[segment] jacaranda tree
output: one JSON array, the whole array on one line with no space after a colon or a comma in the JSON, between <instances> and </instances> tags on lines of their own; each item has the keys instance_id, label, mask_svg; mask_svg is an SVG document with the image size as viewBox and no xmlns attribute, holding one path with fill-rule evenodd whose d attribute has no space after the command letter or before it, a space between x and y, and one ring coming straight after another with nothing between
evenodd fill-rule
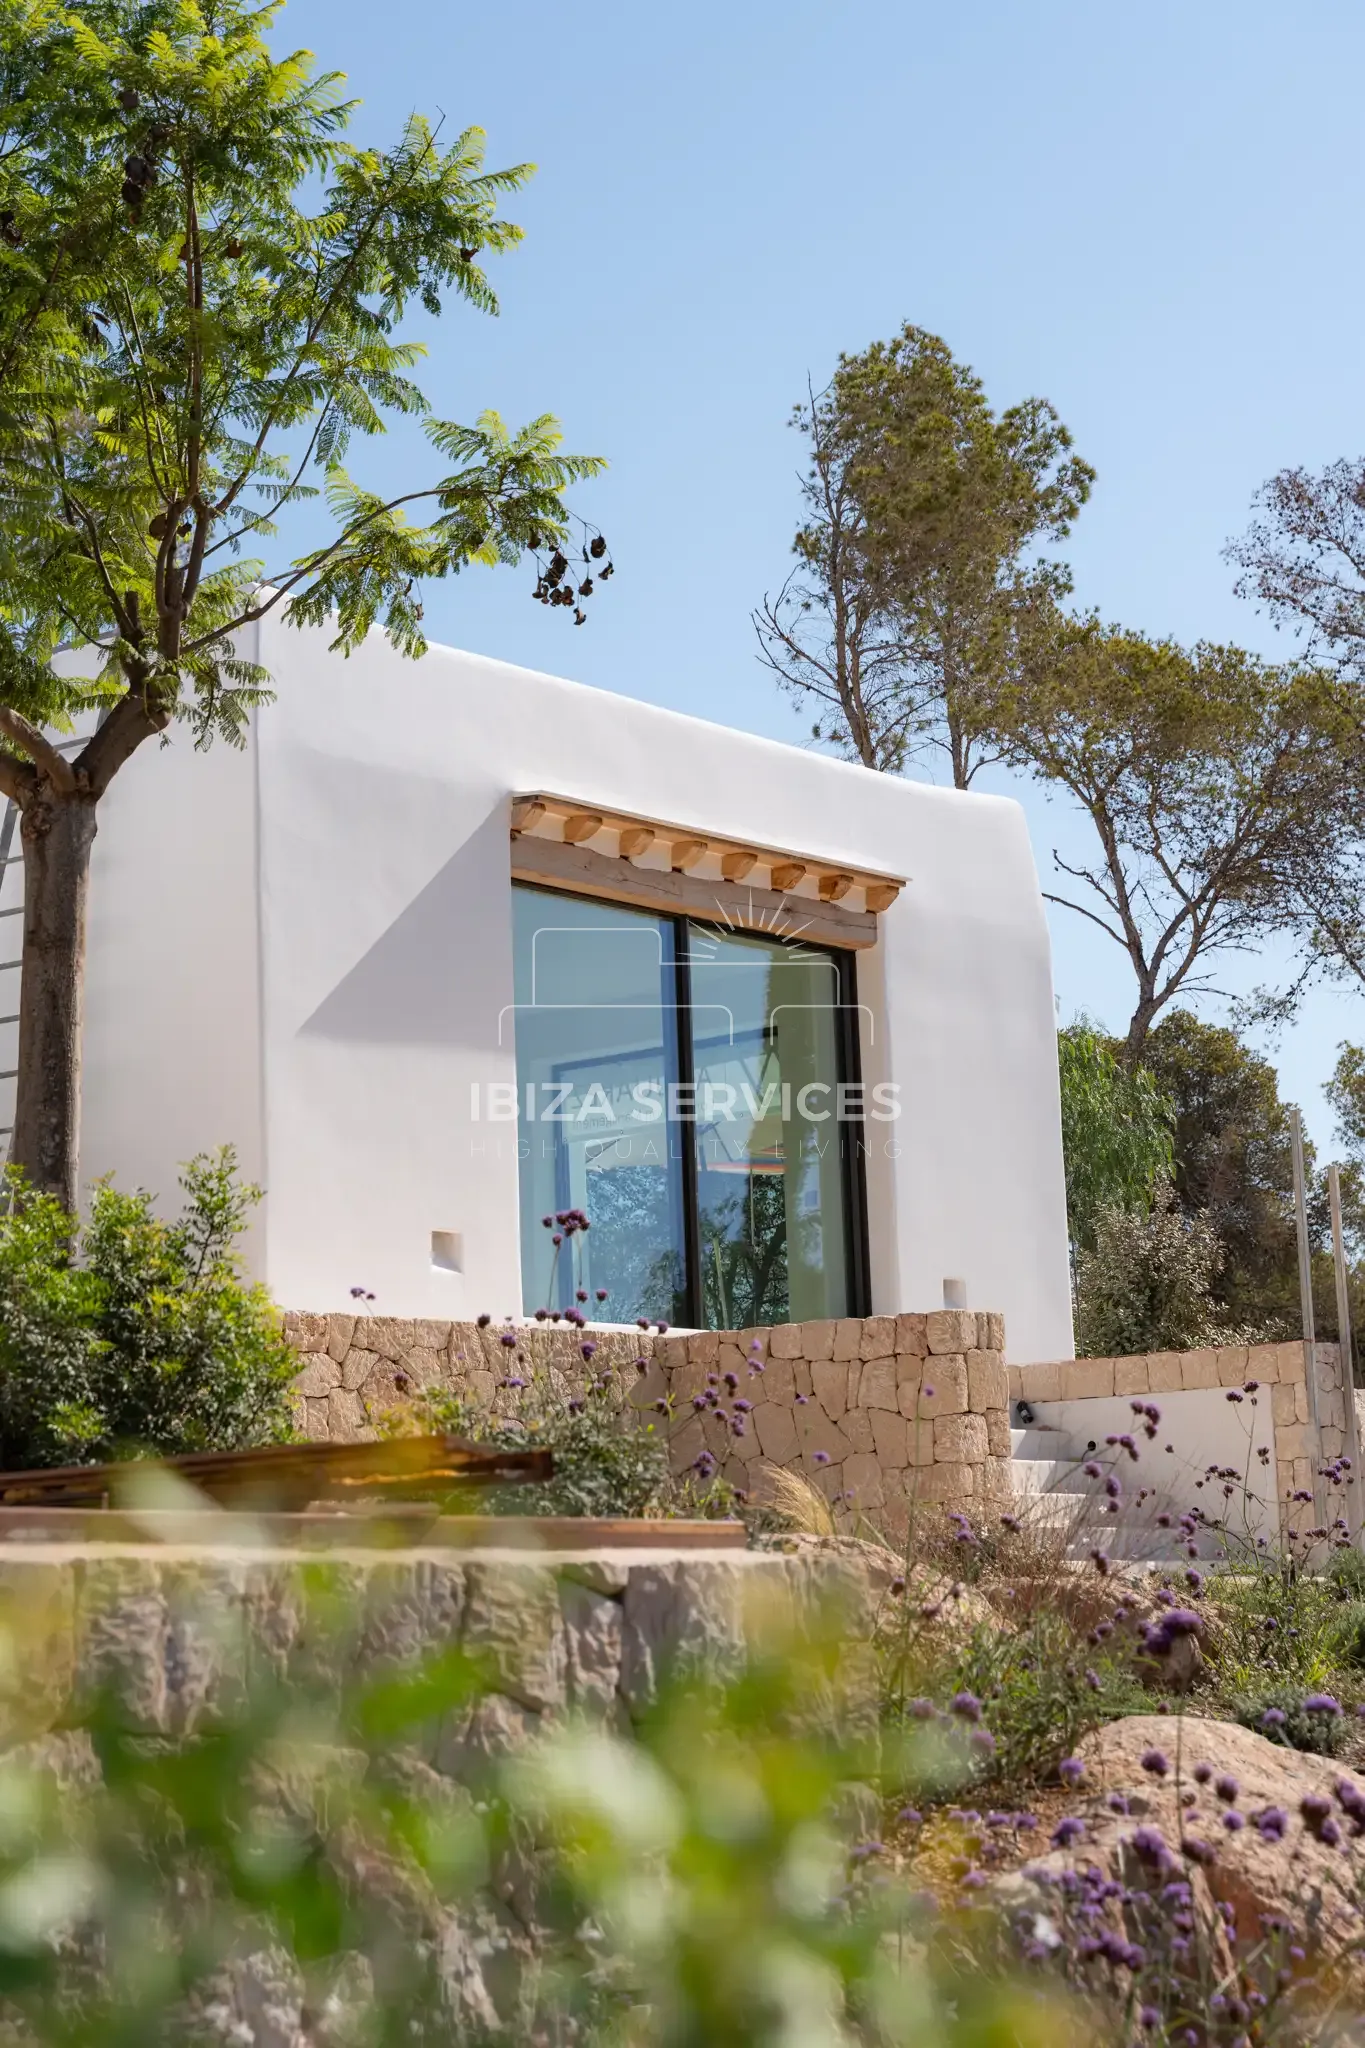
<instances>
[{"instance_id":1,"label":"jacaranda tree","mask_svg":"<svg viewBox=\"0 0 1365 2048\"><path fill-rule=\"evenodd\" d=\"M69 1209L76 1204L81 1002L89 863L101 798L131 755L180 719L203 747L218 739L238 744L271 679L241 654L237 631L278 607L301 624L330 620L344 652L380 623L407 655L422 654L422 581L544 550L543 596L572 606L562 492L601 464L562 453L556 421L544 415L514 434L491 412L471 426L434 418L412 373L423 351L401 329L410 307L437 314L452 296L490 315L498 306L481 263L521 238L498 209L532 167L485 171L481 131L469 128L448 143L416 116L389 149L359 149L344 139L352 108L339 73L316 73L307 52L275 57L267 42L283 0L0 0L0 790L20 808L26 899L14 1162ZM342 465L351 437L377 434L391 414L420 418L432 450L432 475L392 498L364 489ZM265 560L281 511L320 498L303 553ZM75 752L43 736L82 714L100 714L95 734Z\"/></svg>"}]
</instances>

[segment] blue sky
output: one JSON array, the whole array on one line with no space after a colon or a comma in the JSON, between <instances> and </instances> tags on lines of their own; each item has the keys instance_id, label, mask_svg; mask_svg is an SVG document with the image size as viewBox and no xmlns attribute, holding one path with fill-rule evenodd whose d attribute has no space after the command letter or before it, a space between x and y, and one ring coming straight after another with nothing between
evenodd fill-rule
<instances>
[{"instance_id":1,"label":"blue sky","mask_svg":"<svg viewBox=\"0 0 1365 2048\"><path fill-rule=\"evenodd\" d=\"M362 95L356 139L385 140L412 107L487 129L490 164L536 161L539 173L512 208L527 242L495 268L501 320L455 311L430 327L426 387L444 416L559 414L572 447L608 456L611 472L576 499L610 536L619 572L582 631L529 601L529 573L472 574L428 595L432 637L799 743L806 727L755 660L749 610L784 575L797 508L798 443L784 423L809 374L823 382L837 357L912 320L939 332L981 375L997 406L1036 392L1054 401L1100 478L1068 546L1080 602L1145 631L1283 647L1234 591L1221 548L1245 523L1253 490L1278 467L1362 452L1365 174L1359 111L1365 62L1365 10L1346 1L1150 0L1140 10L1073 1L713 0L568 9L522 0L478 8L422 0L289 0L276 44L311 47ZM1271 1051L1320 1144L1331 1138L1318 1090L1342 1037L1365 1035L1365 1004L1325 990ZM1125 1023L1131 982L1116 946L1060 910L1052 918L1059 1007ZM361 480L410 484L430 462L420 438L403 430L351 457ZM1053 844L1084 850L1086 827L1021 785L1045 878ZM1229 988L1268 979L1276 962L1230 966Z\"/></svg>"}]
</instances>

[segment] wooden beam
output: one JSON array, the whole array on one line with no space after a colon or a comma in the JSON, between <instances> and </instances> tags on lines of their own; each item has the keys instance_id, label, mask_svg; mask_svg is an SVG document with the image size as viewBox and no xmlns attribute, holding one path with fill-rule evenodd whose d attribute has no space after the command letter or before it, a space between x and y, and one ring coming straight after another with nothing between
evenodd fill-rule
<instances>
[{"instance_id":1,"label":"wooden beam","mask_svg":"<svg viewBox=\"0 0 1365 2048\"><path fill-rule=\"evenodd\" d=\"M546 815L546 805L538 799L527 799L514 802L512 809L511 830L513 839L532 827Z\"/></svg>"},{"instance_id":2,"label":"wooden beam","mask_svg":"<svg viewBox=\"0 0 1365 2048\"><path fill-rule=\"evenodd\" d=\"M808 872L807 863L796 860L774 862L770 870L773 889L783 894L795 888Z\"/></svg>"},{"instance_id":3,"label":"wooden beam","mask_svg":"<svg viewBox=\"0 0 1365 2048\"><path fill-rule=\"evenodd\" d=\"M854 877L850 874L842 872L824 873L820 878L818 892L822 901L829 902L838 902L846 896L854 885Z\"/></svg>"},{"instance_id":4,"label":"wooden beam","mask_svg":"<svg viewBox=\"0 0 1365 2048\"><path fill-rule=\"evenodd\" d=\"M865 884L864 895L868 910L875 913L888 909L897 898L900 892L900 884L888 882L878 882Z\"/></svg>"},{"instance_id":5,"label":"wooden beam","mask_svg":"<svg viewBox=\"0 0 1365 2048\"><path fill-rule=\"evenodd\" d=\"M602 829L604 821L602 813L573 813L565 819L563 831L564 842L575 845L590 838Z\"/></svg>"},{"instance_id":6,"label":"wooden beam","mask_svg":"<svg viewBox=\"0 0 1365 2048\"><path fill-rule=\"evenodd\" d=\"M588 848L527 835L511 847L511 871L516 880L643 908L662 915L685 916L727 927L801 939L810 943L861 949L877 943L877 919L868 911L803 899L792 902L767 889L668 870L644 868Z\"/></svg>"},{"instance_id":7,"label":"wooden beam","mask_svg":"<svg viewBox=\"0 0 1365 2048\"><path fill-rule=\"evenodd\" d=\"M672 866L675 870L684 871L695 864L709 851L709 841L703 838L688 837L676 840L672 843L670 856Z\"/></svg>"},{"instance_id":8,"label":"wooden beam","mask_svg":"<svg viewBox=\"0 0 1365 2048\"><path fill-rule=\"evenodd\" d=\"M656 834L654 827L640 825L625 826L620 830L618 844L621 858L633 859L650 848L655 840Z\"/></svg>"},{"instance_id":9,"label":"wooden beam","mask_svg":"<svg viewBox=\"0 0 1365 2048\"><path fill-rule=\"evenodd\" d=\"M751 871L759 858L757 852L749 849L733 849L723 854L721 862L722 874L726 880L733 882L742 881Z\"/></svg>"}]
</instances>

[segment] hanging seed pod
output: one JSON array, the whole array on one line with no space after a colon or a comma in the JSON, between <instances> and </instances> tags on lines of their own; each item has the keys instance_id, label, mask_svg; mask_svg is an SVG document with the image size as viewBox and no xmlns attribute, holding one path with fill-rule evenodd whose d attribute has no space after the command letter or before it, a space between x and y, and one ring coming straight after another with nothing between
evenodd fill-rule
<instances>
[{"instance_id":1,"label":"hanging seed pod","mask_svg":"<svg viewBox=\"0 0 1365 2048\"><path fill-rule=\"evenodd\" d=\"M135 153L127 159L124 166L126 179L135 185L144 186L150 183L153 175L153 167L149 160Z\"/></svg>"},{"instance_id":2,"label":"hanging seed pod","mask_svg":"<svg viewBox=\"0 0 1365 2048\"><path fill-rule=\"evenodd\" d=\"M580 626L585 622L586 616L581 609L575 607L574 618L574 622L576 626Z\"/></svg>"},{"instance_id":3,"label":"hanging seed pod","mask_svg":"<svg viewBox=\"0 0 1365 2048\"><path fill-rule=\"evenodd\" d=\"M590 554L595 559L600 559L606 554L606 543L604 537L598 533L593 539L590 545Z\"/></svg>"},{"instance_id":4,"label":"hanging seed pod","mask_svg":"<svg viewBox=\"0 0 1365 2048\"><path fill-rule=\"evenodd\" d=\"M607 580L614 572L613 564L609 561L600 572L600 580Z\"/></svg>"},{"instance_id":5,"label":"hanging seed pod","mask_svg":"<svg viewBox=\"0 0 1365 2048\"><path fill-rule=\"evenodd\" d=\"M557 548L550 563L550 574L556 581L564 574L568 567L568 560Z\"/></svg>"},{"instance_id":6,"label":"hanging seed pod","mask_svg":"<svg viewBox=\"0 0 1365 2048\"><path fill-rule=\"evenodd\" d=\"M125 203L136 211L140 208L144 195L141 187L131 181L126 181L121 188L121 196Z\"/></svg>"},{"instance_id":7,"label":"hanging seed pod","mask_svg":"<svg viewBox=\"0 0 1365 2048\"><path fill-rule=\"evenodd\" d=\"M591 577L586 577L578 588L578 595L582 598L590 597L594 589L594 585Z\"/></svg>"},{"instance_id":8,"label":"hanging seed pod","mask_svg":"<svg viewBox=\"0 0 1365 2048\"><path fill-rule=\"evenodd\" d=\"M125 87L117 95L118 104L124 112L130 114L136 111L140 103L139 93L133 87Z\"/></svg>"},{"instance_id":9,"label":"hanging seed pod","mask_svg":"<svg viewBox=\"0 0 1365 2048\"><path fill-rule=\"evenodd\" d=\"M190 261L191 253L189 242L186 242L182 244L178 254L178 261L182 263L187 263Z\"/></svg>"},{"instance_id":10,"label":"hanging seed pod","mask_svg":"<svg viewBox=\"0 0 1365 2048\"><path fill-rule=\"evenodd\" d=\"M164 538L169 529L169 522L167 516L163 513L158 513L151 519L147 530L150 537L157 540Z\"/></svg>"},{"instance_id":11,"label":"hanging seed pod","mask_svg":"<svg viewBox=\"0 0 1365 2048\"><path fill-rule=\"evenodd\" d=\"M467 263L473 262L477 254L477 249L470 247L462 247L459 253L462 260Z\"/></svg>"},{"instance_id":12,"label":"hanging seed pod","mask_svg":"<svg viewBox=\"0 0 1365 2048\"><path fill-rule=\"evenodd\" d=\"M239 240L233 239L227 244L225 253L229 259L235 260L241 257L243 253L243 245Z\"/></svg>"}]
</instances>

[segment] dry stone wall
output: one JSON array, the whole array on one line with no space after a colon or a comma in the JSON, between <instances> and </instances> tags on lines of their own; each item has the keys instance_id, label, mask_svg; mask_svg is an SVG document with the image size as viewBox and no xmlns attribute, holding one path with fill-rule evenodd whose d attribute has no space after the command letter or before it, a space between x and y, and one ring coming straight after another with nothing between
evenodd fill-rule
<instances>
[{"instance_id":1,"label":"dry stone wall","mask_svg":"<svg viewBox=\"0 0 1365 2048\"><path fill-rule=\"evenodd\" d=\"M1049 1402L1241 1387L1253 1379L1269 1392L1274 1428L1278 1496L1282 1523L1287 1523L1286 1506L1296 1493L1313 1493L1315 1465L1307 1343L1295 1341L1105 1358L1092 1358L1008 1367L1009 1401ZM1337 1344L1320 1343L1314 1346L1322 1461L1327 1463L1348 1453L1346 1402L1340 1354Z\"/></svg>"},{"instance_id":2,"label":"dry stone wall","mask_svg":"<svg viewBox=\"0 0 1365 2048\"><path fill-rule=\"evenodd\" d=\"M497 1326L338 1315L290 1314L285 1328L302 1361L295 1391L300 1425L310 1437L350 1441L370 1433L379 1415L421 1387L441 1385L468 1392L495 1406L515 1405L505 1380L552 1368L570 1377L583 1372L582 1346L593 1344L593 1369L608 1365L630 1377L641 1413L653 1413L662 1401L676 1470L683 1471L705 1452L734 1484L761 1500L771 1467L800 1471L841 1508L903 1521L914 1500L974 1508L1009 1497L1012 1489L1004 1323L997 1313L945 1310L926 1313L825 1320L728 1332L661 1333L613 1326L580 1331L547 1322Z\"/></svg>"}]
</instances>

